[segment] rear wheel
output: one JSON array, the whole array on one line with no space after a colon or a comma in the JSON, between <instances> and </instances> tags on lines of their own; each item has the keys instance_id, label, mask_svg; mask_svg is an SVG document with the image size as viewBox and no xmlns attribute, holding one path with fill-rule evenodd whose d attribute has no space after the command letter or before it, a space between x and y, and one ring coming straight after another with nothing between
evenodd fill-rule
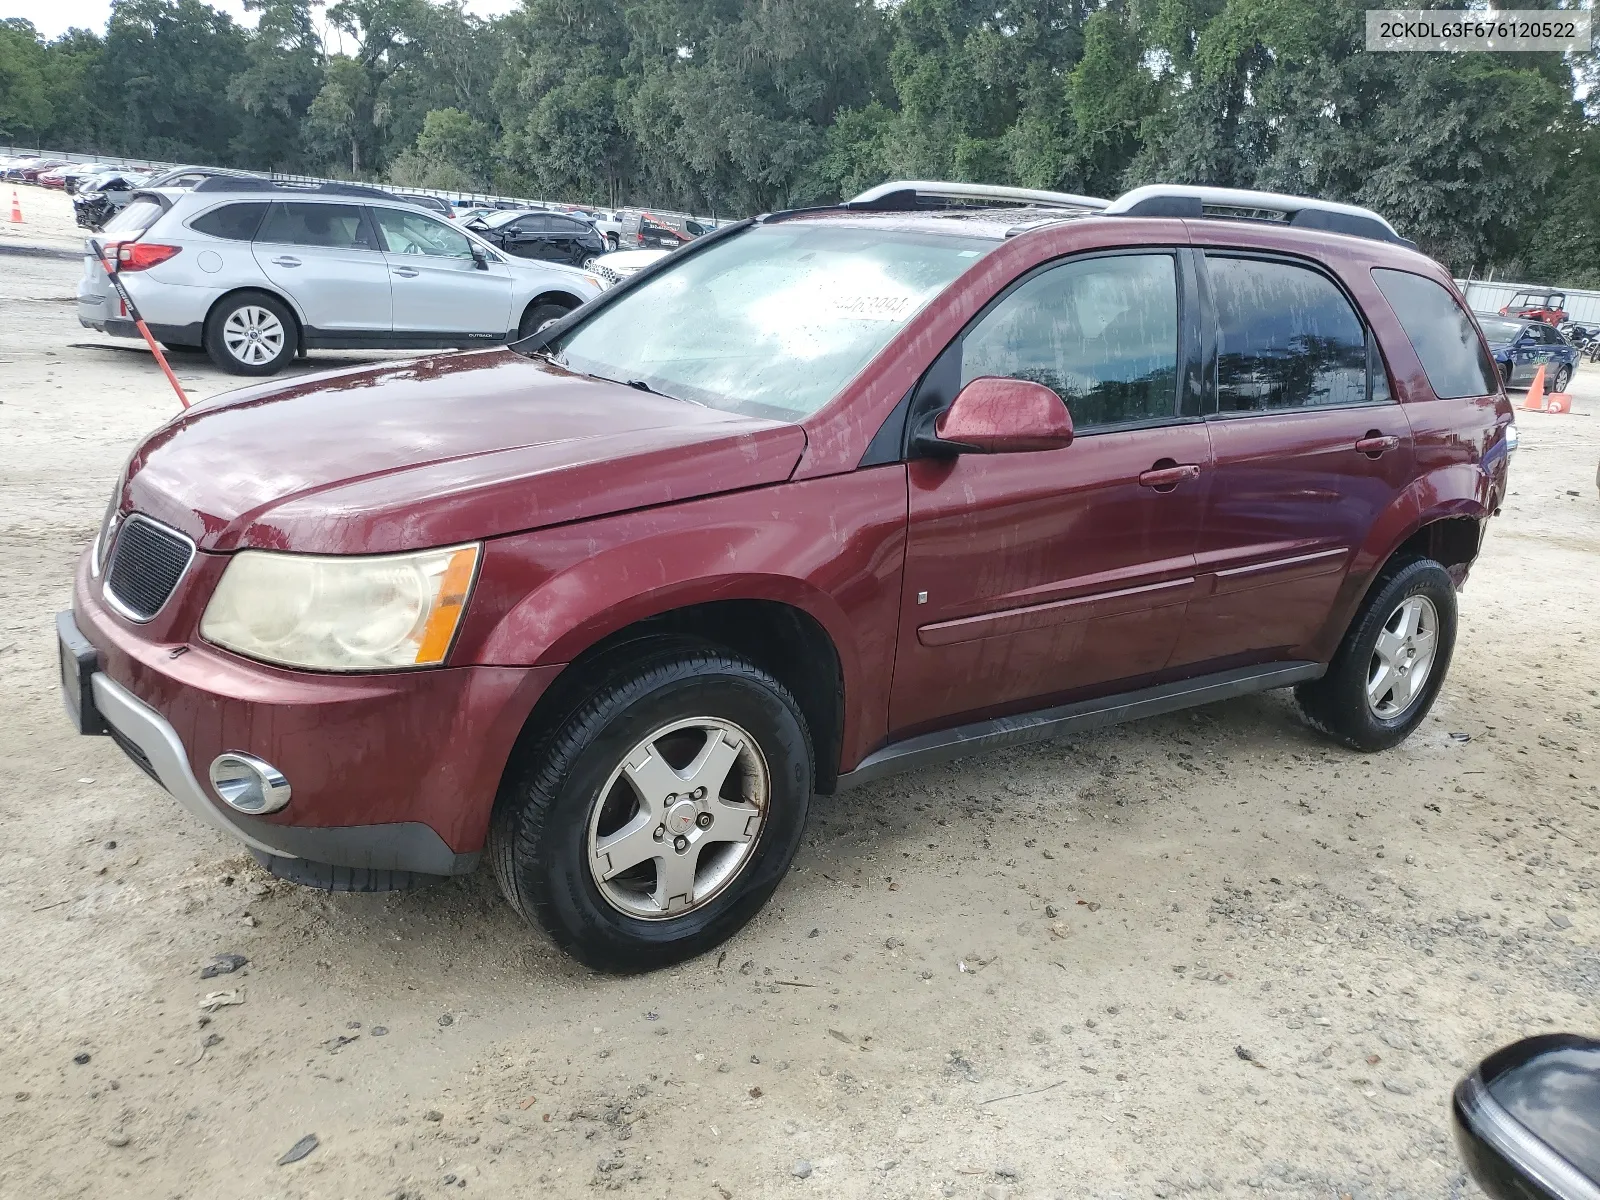
<instances>
[{"instance_id":1,"label":"rear wheel","mask_svg":"<svg viewBox=\"0 0 1600 1200\"><path fill-rule=\"evenodd\" d=\"M241 293L226 298L215 307L207 321L204 338L206 352L216 366L230 373L255 376L274 374L295 356L298 340L294 319L282 302L264 293Z\"/></svg>"},{"instance_id":2,"label":"rear wheel","mask_svg":"<svg viewBox=\"0 0 1600 1200\"><path fill-rule=\"evenodd\" d=\"M499 884L514 908L543 927L559 945L589 966L608 971L638 971L664 966L706 951L732 935L760 909L785 874L800 842L814 777L809 735L797 704L786 688L750 661L709 646L663 639L629 655L626 665L601 676L595 691L507 773L490 830L489 851Z\"/></svg>"},{"instance_id":3,"label":"rear wheel","mask_svg":"<svg viewBox=\"0 0 1600 1200\"><path fill-rule=\"evenodd\" d=\"M1572 367L1563 364L1557 371L1552 388L1552 394L1564 393L1572 375Z\"/></svg>"},{"instance_id":4,"label":"rear wheel","mask_svg":"<svg viewBox=\"0 0 1600 1200\"><path fill-rule=\"evenodd\" d=\"M1296 687L1296 697L1310 721L1328 735L1358 750L1374 751L1390 748L1405 739L1426 716L1443 682L1452 655L1457 623L1456 593L1449 575L1437 561L1419 558L1396 566L1378 581L1350 628L1323 678Z\"/></svg>"}]
</instances>

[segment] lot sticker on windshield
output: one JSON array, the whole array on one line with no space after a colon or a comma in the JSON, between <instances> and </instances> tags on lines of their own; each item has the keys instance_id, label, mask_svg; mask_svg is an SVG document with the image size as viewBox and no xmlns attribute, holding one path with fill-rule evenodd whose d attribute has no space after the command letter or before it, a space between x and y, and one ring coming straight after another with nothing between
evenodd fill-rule
<instances>
[{"instance_id":1,"label":"lot sticker on windshield","mask_svg":"<svg viewBox=\"0 0 1600 1200\"><path fill-rule=\"evenodd\" d=\"M865 294L836 296L833 308L834 313L847 318L874 321L897 321L903 319L915 302L913 296L886 294L877 295Z\"/></svg>"}]
</instances>

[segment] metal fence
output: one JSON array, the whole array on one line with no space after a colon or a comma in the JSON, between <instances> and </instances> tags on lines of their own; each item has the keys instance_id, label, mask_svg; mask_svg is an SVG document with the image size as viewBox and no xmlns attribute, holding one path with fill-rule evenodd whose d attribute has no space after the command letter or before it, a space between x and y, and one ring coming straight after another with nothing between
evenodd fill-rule
<instances>
[{"instance_id":1,"label":"metal fence","mask_svg":"<svg viewBox=\"0 0 1600 1200\"><path fill-rule=\"evenodd\" d=\"M601 206L554 200L540 200L481 192L466 192L375 183L366 185L380 188L396 196L422 195L442 198L457 207L485 206L493 207L509 203L522 207L560 210L579 207L588 211L626 209L640 212L639 206ZM132 171L157 172L199 164L81 153L0 143L0 157L34 155L76 163L103 163ZM267 178L306 184L361 182L264 170L251 172ZM683 217L697 221L709 228L725 222L714 218L701 217L660 208L651 208L651 212L664 216Z\"/></svg>"},{"instance_id":2,"label":"metal fence","mask_svg":"<svg viewBox=\"0 0 1600 1200\"><path fill-rule=\"evenodd\" d=\"M1520 290L1545 291L1548 285L1499 282L1467 281L1457 280L1470 308L1477 313L1496 313L1509 302L1513 295ZM1600 291L1557 288L1565 293L1566 299L1564 307L1572 321L1600 324Z\"/></svg>"}]
</instances>

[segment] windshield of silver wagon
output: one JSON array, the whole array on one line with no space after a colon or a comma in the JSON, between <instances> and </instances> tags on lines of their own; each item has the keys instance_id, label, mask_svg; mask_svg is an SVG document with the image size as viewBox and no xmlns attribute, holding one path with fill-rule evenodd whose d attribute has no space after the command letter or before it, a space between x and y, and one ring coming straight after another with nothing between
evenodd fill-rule
<instances>
[{"instance_id":1,"label":"windshield of silver wagon","mask_svg":"<svg viewBox=\"0 0 1600 1200\"><path fill-rule=\"evenodd\" d=\"M754 226L675 261L545 348L554 361L574 371L637 386L718 409L794 421L819 410L931 299L998 243L992 239L841 223L803 220Z\"/></svg>"}]
</instances>

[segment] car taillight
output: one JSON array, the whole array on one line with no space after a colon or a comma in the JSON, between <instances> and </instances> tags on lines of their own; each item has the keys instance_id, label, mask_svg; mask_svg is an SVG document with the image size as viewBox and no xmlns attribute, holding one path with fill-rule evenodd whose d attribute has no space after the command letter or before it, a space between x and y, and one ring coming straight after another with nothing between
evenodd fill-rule
<instances>
[{"instance_id":1,"label":"car taillight","mask_svg":"<svg viewBox=\"0 0 1600 1200\"><path fill-rule=\"evenodd\" d=\"M120 242L106 245L106 252L116 260L118 271L139 271L148 269L168 260L180 252L182 247L164 244L136 242Z\"/></svg>"}]
</instances>

